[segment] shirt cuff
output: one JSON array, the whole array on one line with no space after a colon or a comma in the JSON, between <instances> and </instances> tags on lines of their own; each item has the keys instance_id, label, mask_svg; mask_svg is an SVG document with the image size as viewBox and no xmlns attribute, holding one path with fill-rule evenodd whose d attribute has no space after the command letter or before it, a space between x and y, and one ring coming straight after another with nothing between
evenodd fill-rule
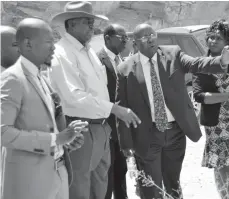
<instances>
[{"instance_id":1,"label":"shirt cuff","mask_svg":"<svg viewBox=\"0 0 229 199\"><path fill-rule=\"evenodd\" d=\"M51 133L51 147L57 146L56 145L56 134L55 133Z\"/></svg>"},{"instance_id":2,"label":"shirt cuff","mask_svg":"<svg viewBox=\"0 0 229 199\"><path fill-rule=\"evenodd\" d=\"M104 118L108 118L110 116L112 108L114 104L114 103L107 101L104 100L102 104L103 106L104 112L105 110L104 114Z\"/></svg>"}]
</instances>

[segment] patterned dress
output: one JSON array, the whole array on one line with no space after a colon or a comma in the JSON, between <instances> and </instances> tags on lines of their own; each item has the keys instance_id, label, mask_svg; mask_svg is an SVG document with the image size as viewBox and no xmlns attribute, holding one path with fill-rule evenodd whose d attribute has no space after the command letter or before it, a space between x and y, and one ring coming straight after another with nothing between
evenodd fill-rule
<instances>
[{"instance_id":1,"label":"patterned dress","mask_svg":"<svg viewBox=\"0 0 229 199\"><path fill-rule=\"evenodd\" d=\"M222 103L221 105L219 117L219 121L218 125L213 127L209 127L205 126L206 136L206 143L202 162L202 166L210 168L220 168L224 166L229 166L229 100L227 101ZM221 75L214 75L216 85L221 93L225 92L229 92L229 75L223 75L219 74Z\"/></svg>"}]
</instances>

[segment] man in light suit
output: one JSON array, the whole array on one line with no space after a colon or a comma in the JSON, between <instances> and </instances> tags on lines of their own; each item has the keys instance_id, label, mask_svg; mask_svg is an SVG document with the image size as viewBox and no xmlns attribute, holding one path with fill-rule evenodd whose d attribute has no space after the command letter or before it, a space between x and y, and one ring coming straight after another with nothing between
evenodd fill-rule
<instances>
[{"instance_id":1,"label":"man in light suit","mask_svg":"<svg viewBox=\"0 0 229 199\"><path fill-rule=\"evenodd\" d=\"M57 94L54 93L52 89L41 75L39 69L42 64L51 62L54 49L54 45L51 27L40 19L28 18L23 20L19 23L16 35L17 42L20 50L21 56L15 64L4 72L1 76L1 133L2 145L6 151L3 157L3 169L2 182L3 186L1 196L2 199L68 199L68 181L71 181L71 167L67 152L63 146L68 143L70 149L76 148L80 148L83 143L83 136L80 131L88 130L84 127L88 124L78 121L74 121L65 129L65 121L61 109Z\"/></svg>"},{"instance_id":2,"label":"man in light suit","mask_svg":"<svg viewBox=\"0 0 229 199\"><path fill-rule=\"evenodd\" d=\"M117 24L112 24L105 28L104 33L105 46L100 50L97 54L102 64L105 65L106 69L108 84L108 89L111 102L115 102L116 81L117 73L117 67L122 61L120 54L124 49L128 38L125 29L121 26ZM108 122L112 129L110 142L111 160L111 166L109 170L108 179L108 187L105 199L112 199L112 192L113 190L114 199L127 199L126 186L126 180L125 176L127 171L126 159L124 155L121 151L119 146L117 133L116 126L116 120L114 115L109 115Z\"/></svg>"},{"instance_id":3,"label":"man in light suit","mask_svg":"<svg viewBox=\"0 0 229 199\"><path fill-rule=\"evenodd\" d=\"M213 58L193 58L183 53L178 46L162 46L158 47L156 32L148 24L142 24L137 26L134 32L134 40L139 52L129 58L118 66L117 100L121 106L129 107L138 115L142 122L137 128L126 128L125 124L121 121L118 122L118 130L120 141L120 147L124 150L133 150L135 154L138 169L145 172L146 176L150 175L155 184L162 188L162 181L166 192L176 199L182 197L182 192L180 186L180 174L185 153L186 143L186 136L196 143L201 138L201 131L193 109L193 106L187 92L185 84L185 73L195 73L199 72L206 73L224 73L229 62L229 51L227 46L221 56ZM163 195L159 189L154 186L142 186L144 180L140 179L140 194L142 199L162 199Z\"/></svg>"}]
</instances>

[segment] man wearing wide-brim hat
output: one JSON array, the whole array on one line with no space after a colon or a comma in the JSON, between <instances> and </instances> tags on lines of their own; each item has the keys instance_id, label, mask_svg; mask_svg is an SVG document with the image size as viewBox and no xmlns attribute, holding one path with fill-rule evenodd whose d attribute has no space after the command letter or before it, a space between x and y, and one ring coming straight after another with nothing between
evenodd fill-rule
<instances>
[{"instance_id":1,"label":"man wearing wide-brim hat","mask_svg":"<svg viewBox=\"0 0 229 199\"><path fill-rule=\"evenodd\" d=\"M106 69L101 63L96 54L88 44L93 34L94 24L94 19L108 20L107 17L93 14L91 2L82 1L76 1L65 4L65 12L56 15L52 20L52 24L57 25L64 26L65 30L61 40L56 44L56 48L52 64L52 68L49 72L50 81L60 96L63 103L63 112L65 113L67 122L80 118L89 122L89 131L83 134L85 139L84 144L78 151L74 151L70 154L73 170L73 182L70 188L70 199L104 199L106 193L108 180L108 170L110 166L110 153L109 142L111 129L107 122L107 118L112 114L119 118L129 126L132 124L136 127L140 122L139 118L129 109L120 106L110 102L107 85L107 78Z\"/></svg>"}]
</instances>

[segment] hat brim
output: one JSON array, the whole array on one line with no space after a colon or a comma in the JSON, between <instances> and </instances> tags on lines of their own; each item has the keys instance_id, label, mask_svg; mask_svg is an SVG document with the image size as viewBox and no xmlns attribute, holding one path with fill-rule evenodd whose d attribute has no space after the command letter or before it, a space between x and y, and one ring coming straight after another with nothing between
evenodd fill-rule
<instances>
[{"instance_id":1,"label":"hat brim","mask_svg":"<svg viewBox=\"0 0 229 199\"><path fill-rule=\"evenodd\" d=\"M104 20L109 21L109 20L106 16L100 15L95 15L85 12L80 11L80 12L75 11L73 12L66 12L60 13L56 15L51 19L51 23L54 25L60 24L61 22L61 24L65 22L67 20L73 18L87 17L92 18Z\"/></svg>"}]
</instances>

